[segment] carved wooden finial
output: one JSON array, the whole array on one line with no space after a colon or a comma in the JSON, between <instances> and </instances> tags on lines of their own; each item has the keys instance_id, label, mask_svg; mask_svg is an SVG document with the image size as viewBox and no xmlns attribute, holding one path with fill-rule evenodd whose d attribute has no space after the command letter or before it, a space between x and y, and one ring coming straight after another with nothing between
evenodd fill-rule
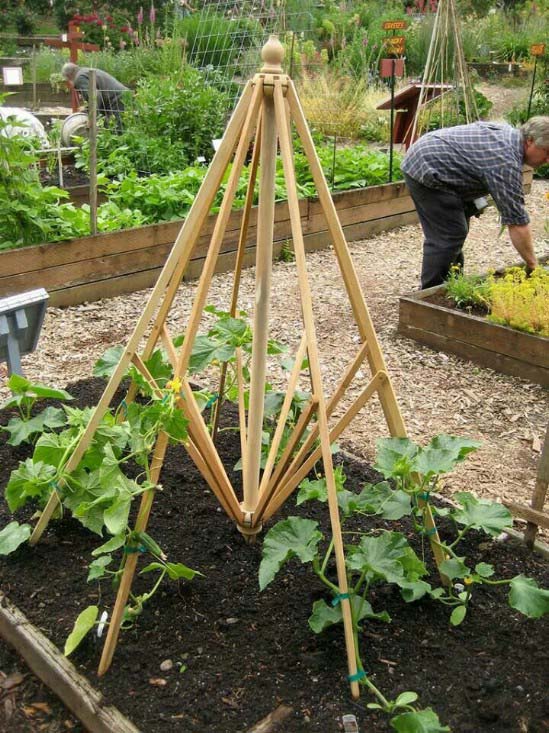
<instances>
[{"instance_id":1,"label":"carved wooden finial","mask_svg":"<svg viewBox=\"0 0 549 733\"><path fill-rule=\"evenodd\" d=\"M270 35L268 40L262 48L261 55L264 64L261 69L261 73L269 73L273 74L278 73L282 73L282 61L284 57L284 48L276 35Z\"/></svg>"}]
</instances>

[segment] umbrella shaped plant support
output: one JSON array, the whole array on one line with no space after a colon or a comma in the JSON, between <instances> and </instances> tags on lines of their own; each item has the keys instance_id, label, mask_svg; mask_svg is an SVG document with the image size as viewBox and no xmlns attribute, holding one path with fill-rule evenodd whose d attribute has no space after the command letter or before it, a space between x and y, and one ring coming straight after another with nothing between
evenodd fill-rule
<instances>
[{"instance_id":1,"label":"umbrella shaped plant support","mask_svg":"<svg viewBox=\"0 0 549 733\"><path fill-rule=\"evenodd\" d=\"M262 524L276 512L317 462L322 461L327 483L338 582L344 625L349 678L353 696L358 698L357 668L331 446L374 394L378 396L391 435L405 437L406 430L337 214L291 79L282 71L283 47L275 36L271 36L262 51L263 67L246 86L203 183L142 314L81 439L65 468L69 474L77 467L130 364L134 365L148 382L154 381L145 364L159 341L169 355L175 379L181 382L179 406L189 424L189 434L182 444L227 514L249 541L261 530ZM242 169L251 143L253 147L251 169L234 274L230 313L237 313L240 280L256 180L259 176L259 205L257 221L255 301L248 410L241 399L239 412L243 475L243 496L240 500L229 479L215 446L215 425L210 433L199 409L188 380L189 362ZM300 139L314 179L359 336L357 352L332 394L327 396L323 386L310 283L308 275L293 161L292 123ZM264 408L272 266L276 160L279 150L286 183L301 306L302 334L266 464L261 468L261 442ZM180 349L175 348L166 323L173 301L220 184L226 178L226 188ZM137 552L127 556L98 672L104 674L111 664L137 564ZM311 396L282 451L280 441L306 357ZM342 415L331 420L356 375L367 363L372 376ZM153 504L155 490L143 493L134 531L145 532ZM158 482L169 438L161 432L155 445L151 481ZM54 492L33 532L31 545L38 541L60 500ZM427 506L431 545L438 563L442 560L434 522ZM125 402L135 399L138 386L131 384ZM142 338L147 340L138 354Z\"/></svg>"}]
</instances>

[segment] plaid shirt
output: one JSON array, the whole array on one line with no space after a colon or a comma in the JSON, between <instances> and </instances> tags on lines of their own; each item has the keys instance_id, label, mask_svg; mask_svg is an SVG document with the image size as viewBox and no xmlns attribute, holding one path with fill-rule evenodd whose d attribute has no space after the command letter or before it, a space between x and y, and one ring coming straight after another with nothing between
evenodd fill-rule
<instances>
[{"instance_id":1,"label":"plaid shirt","mask_svg":"<svg viewBox=\"0 0 549 733\"><path fill-rule=\"evenodd\" d=\"M426 187L453 191L466 200L472 200L487 193L491 194L500 213L502 224L521 225L530 223L524 203L523 182L523 145L521 131L508 125L484 122L475 123L442 129L425 134L410 147L401 167L403 172Z\"/></svg>"}]
</instances>

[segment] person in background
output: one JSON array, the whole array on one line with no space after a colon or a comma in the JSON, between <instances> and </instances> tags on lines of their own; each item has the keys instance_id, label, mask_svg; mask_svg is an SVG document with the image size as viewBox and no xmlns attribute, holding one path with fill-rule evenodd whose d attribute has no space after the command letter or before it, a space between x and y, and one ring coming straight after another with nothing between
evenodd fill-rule
<instances>
[{"instance_id":1,"label":"person in background","mask_svg":"<svg viewBox=\"0 0 549 733\"><path fill-rule=\"evenodd\" d=\"M129 89L108 73L97 69L96 74L97 98L97 114L103 117L106 125L113 123L119 133L122 129L121 113L124 109L123 96ZM76 64L69 62L62 67L62 76L67 80L87 103L89 95L90 69L86 67L80 67Z\"/></svg>"},{"instance_id":2,"label":"person in background","mask_svg":"<svg viewBox=\"0 0 549 733\"><path fill-rule=\"evenodd\" d=\"M502 225L506 225L512 243L530 271L537 265L528 214L525 207L523 188L523 166L538 167L549 162L549 116L535 116L518 128L509 125L489 122L479 122L442 129L425 134L410 147L401 166L406 183L416 207L424 235L421 287L428 288L445 282L452 266L463 267L464 260L462 248L469 230L470 216L479 214L487 204L484 196L490 193L500 213Z\"/></svg>"}]
</instances>

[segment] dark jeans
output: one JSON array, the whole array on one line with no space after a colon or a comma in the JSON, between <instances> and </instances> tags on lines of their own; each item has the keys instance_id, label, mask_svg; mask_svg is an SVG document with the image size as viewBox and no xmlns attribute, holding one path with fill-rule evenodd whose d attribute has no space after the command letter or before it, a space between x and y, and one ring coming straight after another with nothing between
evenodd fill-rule
<instances>
[{"instance_id":1,"label":"dark jeans","mask_svg":"<svg viewBox=\"0 0 549 733\"><path fill-rule=\"evenodd\" d=\"M429 188L404 174L405 181L415 205L424 234L423 258L421 276L421 285L423 289L438 285L445 281L453 266L463 267L464 261L462 248L469 230L470 205L463 201L460 196L452 192Z\"/></svg>"}]
</instances>

